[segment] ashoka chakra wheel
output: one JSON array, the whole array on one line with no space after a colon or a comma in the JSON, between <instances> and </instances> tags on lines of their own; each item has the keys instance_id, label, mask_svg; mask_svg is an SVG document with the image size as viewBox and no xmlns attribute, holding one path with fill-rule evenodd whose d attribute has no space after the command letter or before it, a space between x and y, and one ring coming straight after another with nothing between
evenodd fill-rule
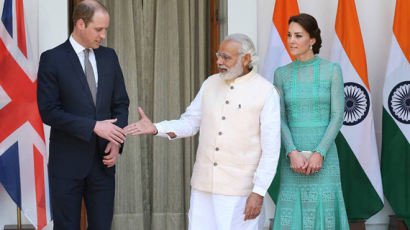
<instances>
[{"instance_id":1,"label":"ashoka chakra wheel","mask_svg":"<svg viewBox=\"0 0 410 230\"><path fill-rule=\"evenodd\" d=\"M362 86L356 83L352 82L348 82L344 84L345 105L344 112L344 119L343 124L348 126L352 126L357 124L364 120L367 115L369 111L370 105L370 101L368 93L366 89Z\"/></svg>"},{"instance_id":2,"label":"ashoka chakra wheel","mask_svg":"<svg viewBox=\"0 0 410 230\"><path fill-rule=\"evenodd\" d=\"M389 95L388 102L388 104L390 112L395 119L402 123L406 124L410 124L410 81L405 81L396 85L391 91Z\"/></svg>"}]
</instances>

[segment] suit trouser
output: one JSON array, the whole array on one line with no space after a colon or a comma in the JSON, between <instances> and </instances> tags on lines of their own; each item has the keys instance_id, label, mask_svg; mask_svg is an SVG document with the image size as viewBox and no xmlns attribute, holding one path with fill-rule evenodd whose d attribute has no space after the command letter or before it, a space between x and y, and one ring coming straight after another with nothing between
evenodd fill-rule
<instances>
[{"instance_id":1,"label":"suit trouser","mask_svg":"<svg viewBox=\"0 0 410 230\"><path fill-rule=\"evenodd\" d=\"M101 158L95 155L93 165L85 179L81 179L63 178L51 176L50 181L50 186L54 224L54 230L73 230L80 229L81 207L82 197L84 196L85 203L87 211L87 221L89 230L107 230L111 229L111 224L113 216L113 209L115 189L115 175L107 175L104 169Z\"/></svg>"}]
</instances>

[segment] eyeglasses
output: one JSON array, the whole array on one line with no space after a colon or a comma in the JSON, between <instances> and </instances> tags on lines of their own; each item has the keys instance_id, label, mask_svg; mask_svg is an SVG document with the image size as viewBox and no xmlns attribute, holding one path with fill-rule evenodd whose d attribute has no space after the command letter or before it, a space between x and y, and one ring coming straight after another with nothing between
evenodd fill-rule
<instances>
[{"instance_id":1,"label":"eyeglasses","mask_svg":"<svg viewBox=\"0 0 410 230\"><path fill-rule=\"evenodd\" d=\"M224 62L230 61L232 60L232 56L229 55L225 53L221 53L217 52L216 55L217 59L222 58ZM237 56L238 55L242 55L243 54L242 52L238 52Z\"/></svg>"},{"instance_id":2,"label":"eyeglasses","mask_svg":"<svg viewBox=\"0 0 410 230\"><path fill-rule=\"evenodd\" d=\"M225 53L221 53L217 52L216 55L217 59L222 58L224 62L225 61L229 61L233 58L232 57Z\"/></svg>"}]
</instances>

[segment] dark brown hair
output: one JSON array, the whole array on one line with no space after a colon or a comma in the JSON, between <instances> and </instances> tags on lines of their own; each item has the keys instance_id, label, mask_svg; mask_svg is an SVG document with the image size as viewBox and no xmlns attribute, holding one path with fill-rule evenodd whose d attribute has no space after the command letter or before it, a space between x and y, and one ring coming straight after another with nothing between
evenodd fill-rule
<instances>
[{"instance_id":1,"label":"dark brown hair","mask_svg":"<svg viewBox=\"0 0 410 230\"><path fill-rule=\"evenodd\" d=\"M313 44L312 49L314 54L318 54L321 47L322 40L321 39L320 32L321 32L318 26L318 24L315 18L314 17L310 15L305 13L301 13L301 14L293 16L290 17L288 23L289 25L292 21L293 22L300 24L309 34L311 38L315 38L316 42Z\"/></svg>"},{"instance_id":2,"label":"dark brown hair","mask_svg":"<svg viewBox=\"0 0 410 230\"><path fill-rule=\"evenodd\" d=\"M97 1L82 1L76 5L73 11L73 17L72 17L74 28L76 24L76 23L80 18L84 21L86 28L88 25L88 23L92 21L92 18L94 14L97 10L100 10L104 12L108 12L104 5Z\"/></svg>"}]
</instances>

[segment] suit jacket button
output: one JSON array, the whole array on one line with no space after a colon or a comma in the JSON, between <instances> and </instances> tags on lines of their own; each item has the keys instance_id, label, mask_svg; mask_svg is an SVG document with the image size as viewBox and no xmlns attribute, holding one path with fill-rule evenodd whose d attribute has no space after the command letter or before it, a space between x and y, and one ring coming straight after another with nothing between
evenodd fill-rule
<instances>
[{"instance_id":1,"label":"suit jacket button","mask_svg":"<svg viewBox=\"0 0 410 230\"><path fill-rule=\"evenodd\" d=\"M215 163L212 165L217 166L217 162L213 162Z\"/></svg>"}]
</instances>

